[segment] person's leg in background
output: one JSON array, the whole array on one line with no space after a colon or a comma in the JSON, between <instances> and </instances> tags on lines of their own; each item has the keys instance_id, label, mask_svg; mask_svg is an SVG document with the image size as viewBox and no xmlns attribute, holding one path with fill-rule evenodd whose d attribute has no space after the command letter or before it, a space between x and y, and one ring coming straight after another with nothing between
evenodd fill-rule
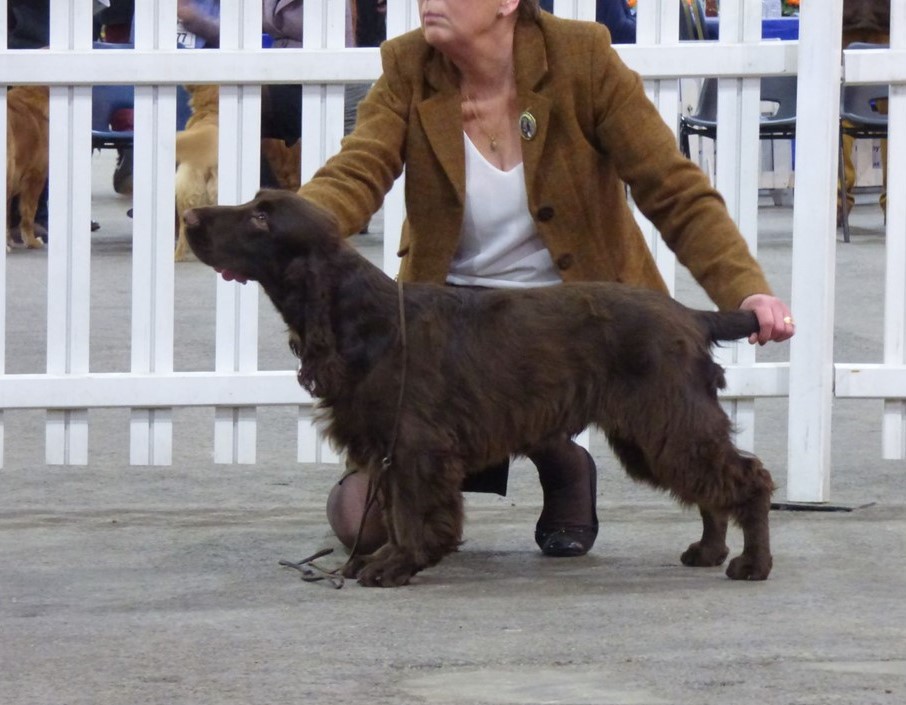
<instances>
[{"instance_id":1,"label":"person's leg in background","mask_svg":"<svg viewBox=\"0 0 906 705\"><path fill-rule=\"evenodd\" d=\"M854 191L856 176L855 165L853 161L853 151L855 138L845 133L842 137L843 185L838 183L838 190L836 222L838 227L842 225L844 214L850 212L854 204ZM847 121L843 121L844 126L853 126Z\"/></svg>"},{"instance_id":2,"label":"person's leg in background","mask_svg":"<svg viewBox=\"0 0 906 705\"><path fill-rule=\"evenodd\" d=\"M885 139L880 140L880 151L882 175L882 189L879 200L881 208L884 214L885 222L886 224L887 192L887 180L888 146L886 138Z\"/></svg>"},{"instance_id":3,"label":"person's leg in background","mask_svg":"<svg viewBox=\"0 0 906 705\"><path fill-rule=\"evenodd\" d=\"M838 183L837 216L837 225L841 226L844 214L844 203L847 213L851 210L854 204L854 190L856 179L856 171L853 159L854 138L845 134L842 141L843 173L843 184ZM844 49L854 42L881 44L889 44L889 33L861 30L843 31L842 40L842 45ZM886 213L886 179L887 147L886 140L881 140L881 155L883 184L880 199L881 208ZM852 125L845 120L844 125Z\"/></svg>"}]
</instances>

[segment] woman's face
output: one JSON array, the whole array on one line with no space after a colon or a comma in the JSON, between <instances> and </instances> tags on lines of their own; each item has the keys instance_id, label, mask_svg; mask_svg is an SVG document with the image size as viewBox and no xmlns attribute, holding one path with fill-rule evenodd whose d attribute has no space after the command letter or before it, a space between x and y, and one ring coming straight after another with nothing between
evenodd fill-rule
<instances>
[{"instance_id":1,"label":"woman's face","mask_svg":"<svg viewBox=\"0 0 906 705\"><path fill-rule=\"evenodd\" d=\"M467 45L493 25L501 7L501 0L417 0L423 32L428 43L438 49L445 50Z\"/></svg>"}]
</instances>

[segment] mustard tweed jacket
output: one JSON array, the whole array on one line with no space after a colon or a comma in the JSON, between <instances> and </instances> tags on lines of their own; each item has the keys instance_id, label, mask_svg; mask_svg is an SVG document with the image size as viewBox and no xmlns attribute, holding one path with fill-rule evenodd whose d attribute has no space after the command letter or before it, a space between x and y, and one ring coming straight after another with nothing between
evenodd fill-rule
<instances>
[{"instance_id":1,"label":"mustard tweed jacket","mask_svg":"<svg viewBox=\"0 0 906 705\"><path fill-rule=\"evenodd\" d=\"M771 292L766 279L705 173L679 153L674 136L644 92L640 77L624 65L611 45L607 28L595 23L565 20L543 12L538 23L517 22L514 49L519 111L529 111L538 125L534 137L522 142L528 204L541 237L565 281L606 280L667 290L627 203L623 184L629 186L632 198L714 302L722 309L736 308L746 295ZM344 234L357 233L380 207L385 195L405 167L406 221L399 250L402 280L444 282L458 243L464 209L465 163L460 94L453 65L426 43L419 29L382 44L383 74L359 106L356 129L343 141L342 148L298 192L334 213Z\"/></svg>"}]
</instances>

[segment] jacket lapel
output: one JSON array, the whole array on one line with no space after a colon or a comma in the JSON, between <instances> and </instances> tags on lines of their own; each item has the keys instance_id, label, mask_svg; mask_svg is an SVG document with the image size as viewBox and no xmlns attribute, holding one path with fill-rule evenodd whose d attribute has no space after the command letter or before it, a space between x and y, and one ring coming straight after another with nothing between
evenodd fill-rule
<instances>
[{"instance_id":1,"label":"jacket lapel","mask_svg":"<svg viewBox=\"0 0 906 705\"><path fill-rule=\"evenodd\" d=\"M436 157L454 188L460 203L465 203L465 160L462 118L461 97L453 76L453 69L438 51L433 53L426 68L426 78L428 83L436 92L418 105L418 113L427 139Z\"/></svg>"},{"instance_id":2,"label":"jacket lapel","mask_svg":"<svg viewBox=\"0 0 906 705\"><path fill-rule=\"evenodd\" d=\"M465 160L462 121L461 97L454 78L453 69L439 52L434 52L426 67L426 81L436 92L418 105L418 111L424 131L434 153L455 190L460 203L465 203ZM538 24L517 22L514 45L517 88L520 115L528 112L534 119L537 128L532 139L524 139L522 144L526 183L530 195L540 168L551 110L551 101L535 90L548 71L544 36Z\"/></svg>"}]
</instances>

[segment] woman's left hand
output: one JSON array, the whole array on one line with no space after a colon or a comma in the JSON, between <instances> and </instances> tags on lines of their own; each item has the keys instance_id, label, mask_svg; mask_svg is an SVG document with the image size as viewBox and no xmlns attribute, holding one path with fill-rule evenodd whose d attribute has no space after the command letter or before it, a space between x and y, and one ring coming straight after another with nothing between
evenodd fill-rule
<instances>
[{"instance_id":1,"label":"woman's left hand","mask_svg":"<svg viewBox=\"0 0 906 705\"><path fill-rule=\"evenodd\" d=\"M760 325L759 332L751 335L748 340L753 344L757 342L762 345L770 341L780 342L791 338L795 332L795 324L790 311L784 302L776 297L765 294L754 294L745 298L740 305L740 309L753 311L756 315Z\"/></svg>"}]
</instances>

